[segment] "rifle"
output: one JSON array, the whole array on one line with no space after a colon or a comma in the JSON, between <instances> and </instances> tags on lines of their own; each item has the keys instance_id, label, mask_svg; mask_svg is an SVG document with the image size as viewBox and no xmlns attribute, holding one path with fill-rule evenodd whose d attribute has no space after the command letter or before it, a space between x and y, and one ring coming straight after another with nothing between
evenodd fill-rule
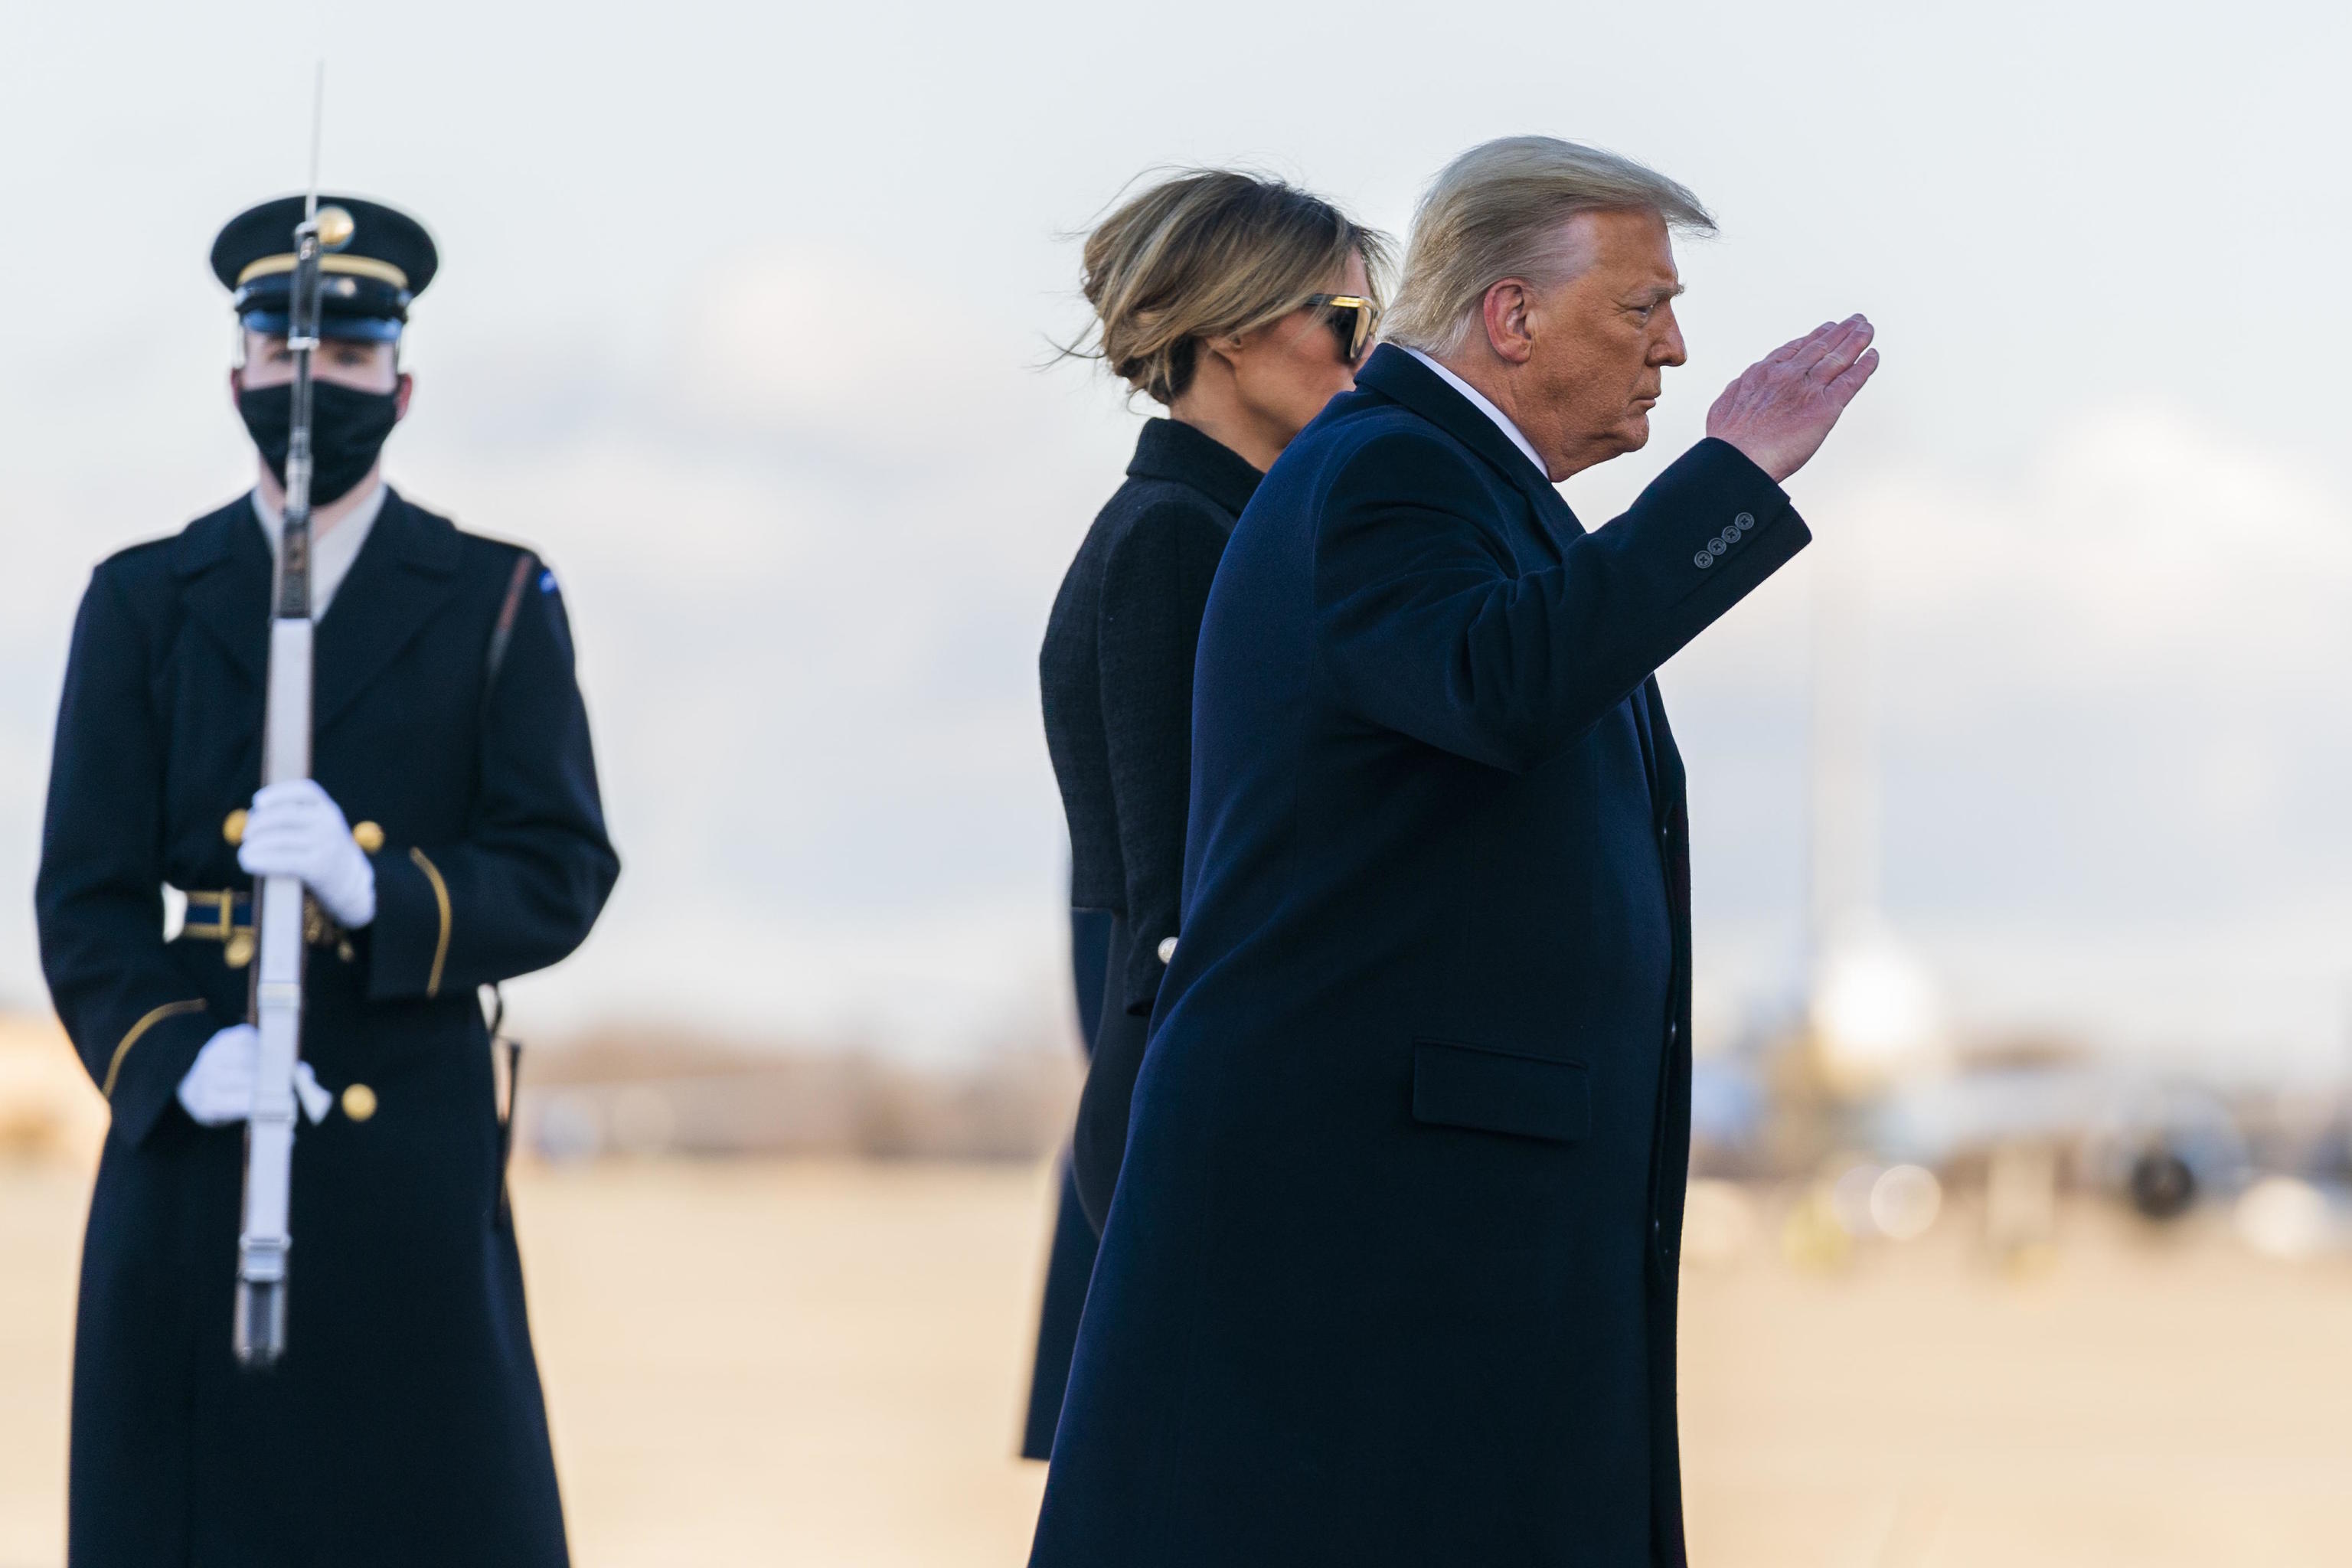
<instances>
[{"instance_id":1,"label":"rifle","mask_svg":"<svg viewBox=\"0 0 2352 1568\"><path fill-rule=\"evenodd\" d=\"M260 1035L254 1101L247 1121L233 1339L236 1361L247 1369L266 1370L280 1360L286 1346L291 1156L297 1120L294 1076L299 1054L306 951L305 890L298 877L265 877L256 900L257 955L250 973L248 1016ZM314 93L310 182L304 219L297 227L287 344L294 364L282 532L272 597L262 751L264 784L308 778L310 769L314 627L310 594L312 361L320 325L320 256L350 243L354 223L341 208L318 205L318 146L323 99L323 62Z\"/></svg>"}]
</instances>

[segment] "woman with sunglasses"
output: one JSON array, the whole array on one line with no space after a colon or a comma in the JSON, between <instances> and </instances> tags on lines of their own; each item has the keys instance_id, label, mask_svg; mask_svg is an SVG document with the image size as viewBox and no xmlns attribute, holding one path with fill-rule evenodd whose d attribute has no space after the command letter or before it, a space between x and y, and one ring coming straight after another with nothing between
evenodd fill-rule
<instances>
[{"instance_id":1,"label":"woman with sunglasses","mask_svg":"<svg viewBox=\"0 0 2352 1568\"><path fill-rule=\"evenodd\" d=\"M1376 331L1389 243L1318 197L1283 183L1227 171L1195 171L1169 179L1128 200L1090 234L1083 250L1084 292L1097 317L1090 342L1078 349L1168 411L1144 426L1124 483L1095 520L1062 584L1039 660L1046 734L1067 817L1073 853L1074 958L1081 997L1100 996L1099 1016L1085 1018L1092 1063L1079 1109L1049 1278L1024 1454L1044 1458L1049 1452L1094 1247L1111 1204L1153 999L1175 941L1188 802L1193 655L1208 593L1229 532L1265 469L1334 395L1349 390Z\"/></svg>"}]
</instances>

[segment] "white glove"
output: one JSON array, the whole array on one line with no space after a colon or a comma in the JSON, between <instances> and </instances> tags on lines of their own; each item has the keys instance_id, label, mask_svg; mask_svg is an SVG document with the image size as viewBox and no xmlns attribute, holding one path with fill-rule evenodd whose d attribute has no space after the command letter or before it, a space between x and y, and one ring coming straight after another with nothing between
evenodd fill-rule
<instances>
[{"instance_id":1,"label":"white glove","mask_svg":"<svg viewBox=\"0 0 2352 1568\"><path fill-rule=\"evenodd\" d=\"M251 1112L257 1067L258 1030L247 1023L219 1029L205 1045L175 1092L190 1117L203 1126L216 1127L245 1121ZM319 1084L308 1062L297 1062L294 1077L297 1098L313 1125L323 1120L334 1103L331 1094Z\"/></svg>"},{"instance_id":2,"label":"white glove","mask_svg":"<svg viewBox=\"0 0 2352 1568\"><path fill-rule=\"evenodd\" d=\"M347 931L356 931L369 925L377 910L373 863L354 841L343 813L316 782L308 779L265 786L255 795L238 852L239 865L253 877L290 876L299 878L321 906Z\"/></svg>"}]
</instances>

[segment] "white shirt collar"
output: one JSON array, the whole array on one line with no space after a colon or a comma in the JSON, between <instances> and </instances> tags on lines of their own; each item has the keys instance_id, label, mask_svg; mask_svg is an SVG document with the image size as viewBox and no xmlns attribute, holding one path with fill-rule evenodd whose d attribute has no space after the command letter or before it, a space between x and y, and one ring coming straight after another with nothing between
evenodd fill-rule
<instances>
[{"instance_id":1,"label":"white shirt collar","mask_svg":"<svg viewBox=\"0 0 2352 1568\"><path fill-rule=\"evenodd\" d=\"M1416 348L1399 345L1442 378L1459 394L1487 416L1527 458L1536 469L1549 480L1548 468L1533 446L1499 407L1470 384L1436 359Z\"/></svg>"},{"instance_id":2,"label":"white shirt collar","mask_svg":"<svg viewBox=\"0 0 2352 1568\"><path fill-rule=\"evenodd\" d=\"M389 489L380 478L356 508L314 542L310 582L313 619L323 618L336 593L356 560L385 503ZM282 512L265 499L257 488L250 493L251 507L275 559L278 550L283 525Z\"/></svg>"}]
</instances>

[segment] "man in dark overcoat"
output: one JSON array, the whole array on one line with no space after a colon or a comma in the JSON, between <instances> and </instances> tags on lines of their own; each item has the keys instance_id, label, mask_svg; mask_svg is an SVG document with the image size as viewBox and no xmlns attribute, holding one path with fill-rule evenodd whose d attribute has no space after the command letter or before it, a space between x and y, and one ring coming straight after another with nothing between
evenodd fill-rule
<instances>
[{"instance_id":1,"label":"man in dark overcoat","mask_svg":"<svg viewBox=\"0 0 2352 1568\"><path fill-rule=\"evenodd\" d=\"M1675 1394L1675 1269L1688 1131L1689 892L1685 778L1652 671L1792 556L1809 537L1780 484L1811 454L1876 362L1860 317L1791 343L1744 374L1709 413L1708 432L1612 523L1587 532L1553 482L1643 442L1664 368L1684 363L1670 229L1708 221L1689 192L1630 161L1546 138L1475 148L1440 176L1418 213L1389 342L1275 465L1238 523L1212 592L1197 661L1192 790L1181 922L1135 1099L1126 1162L1088 1296L1032 1560L1040 1568L1634 1567L1683 1562Z\"/></svg>"},{"instance_id":2,"label":"man in dark overcoat","mask_svg":"<svg viewBox=\"0 0 2352 1568\"><path fill-rule=\"evenodd\" d=\"M562 1515L503 1181L504 1143L479 987L556 963L585 937L616 879L557 579L524 550L465 532L384 486L377 454L411 394L395 357L402 323L437 263L425 230L392 208L331 196L354 220L350 246L325 258L322 339L315 356L315 780L257 794L271 588L288 438L287 299L299 198L264 204L229 224L211 258L243 321L244 357L230 384L260 459L256 489L171 537L124 550L98 566L79 613L61 703L37 894L43 964L59 1016L111 1112L84 1241L72 1394L68 1556L73 1567L564 1564ZM247 1019L253 890L260 875L299 876L312 900L291 1199L288 1352L273 1370L241 1371L231 1352L245 1118L252 1098L255 1037ZM184 894L185 918L166 940L166 888Z\"/></svg>"}]
</instances>

